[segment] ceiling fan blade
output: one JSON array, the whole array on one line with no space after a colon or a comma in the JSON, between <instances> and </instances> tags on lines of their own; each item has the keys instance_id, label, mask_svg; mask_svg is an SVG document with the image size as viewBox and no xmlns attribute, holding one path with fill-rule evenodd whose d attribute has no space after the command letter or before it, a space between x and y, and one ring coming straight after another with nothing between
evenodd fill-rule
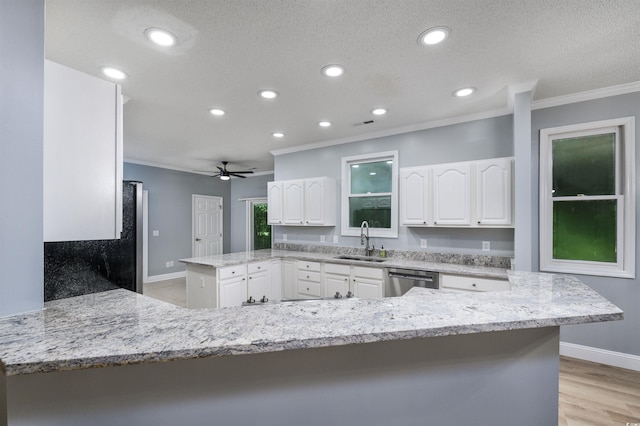
<instances>
[{"instance_id":1,"label":"ceiling fan blade","mask_svg":"<svg viewBox=\"0 0 640 426\"><path fill-rule=\"evenodd\" d=\"M237 171L233 170L235 171L229 171L230 173L245 174L252 174L255 172L253 171Z\"/></svg>"},{"instance_id":2,"label":"ceiling fan blade","mask_svg":"<svg viewBox=\"0 0 640 426\"><path fill-rule=\"evenodd\" d=\"M241 178L245 178L247 177L239 174L236 173L244 173L242 172L229 172L229 175Z\"/></svg>"},{"instance_id":3,"label":"ceiling fan blade","mask_svg":"<svg viewBox=\"0 0 640 426\"><path fill-rule=\"evenodd\" d=\"M221 172L227 171L226 170L226 166L225 164L225 168L219 167L221 166L216 166L220 171Z\"/></svg>"}]
</instances>

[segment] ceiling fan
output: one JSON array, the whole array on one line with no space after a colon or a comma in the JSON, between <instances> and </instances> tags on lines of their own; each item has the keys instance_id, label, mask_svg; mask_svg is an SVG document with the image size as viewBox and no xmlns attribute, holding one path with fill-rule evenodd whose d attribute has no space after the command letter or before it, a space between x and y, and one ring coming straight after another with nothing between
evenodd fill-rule
<instances>
[{"instance_id":1,"label":"ceiling fan","mask_svg":"<svg viewBox=\"0 0 640 426\"><path fill-rule=\"evenodd\" d=\"M221 161L223 167L217 166L218 170L217 174L212 175L212 177L218 177L222 180L229 180L233 176L241 178L245 178L247 177L242 175L247 174L253 174L254 172L250 170L246 171L233 171L227 170L228 161Z\"/></svg>"}]
</instances>

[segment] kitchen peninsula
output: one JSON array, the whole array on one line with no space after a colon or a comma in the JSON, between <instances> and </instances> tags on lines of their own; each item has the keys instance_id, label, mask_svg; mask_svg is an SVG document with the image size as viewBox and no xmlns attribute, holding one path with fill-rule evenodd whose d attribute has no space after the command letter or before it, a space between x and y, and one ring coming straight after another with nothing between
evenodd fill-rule
<instances>
[{"instance_id":1,"label":"kitchen peninsula","mask_svg":"<svg viewBox=\"0 0 640 426\"><path fill-rule=\"evenodd\" d=\"M557 423L559 325L622 320L622 311L572 276L503 271L510 283L510 291L473 293L415 288L400 298L321 300L214 309L184 309L121 289L46 303L43 311L0 319L0 358L3 373L0 377L0 424L18 425L207 424L234 425L429 425L452 424L536 425ZM468 272L483 269L466 265Z\"/></svg>"}]
</instances>

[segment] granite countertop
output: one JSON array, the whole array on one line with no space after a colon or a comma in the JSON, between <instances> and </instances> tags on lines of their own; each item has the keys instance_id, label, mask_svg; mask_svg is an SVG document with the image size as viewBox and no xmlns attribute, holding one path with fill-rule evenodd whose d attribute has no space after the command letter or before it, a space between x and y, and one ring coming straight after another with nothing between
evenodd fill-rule
<instances>
[{"instance_id":1,"label":"granite countertop","mask_svg":"<svg viewBox=\"0 0 640 426\"><path fill-rule=\"evenodd\" d=\"M623 318L622 311L574 277L563 275L508 272L511 291L484 293L472 293L414 288L401 298L317 300L231 308L188 310L122 289L48 302L44 310L0 319L0 367L7 376L98 367L209 357L226 356L393 340L419 338L619 320Z\"/></svg>"},{"instance_id":2,"label":"granite countertop","mask_svg":"<svg viewBox=\"0 0 640 426\"><path fill-rule=\"evenodd\" d=\"M286 259L321 262L328 262L379 268L393 267L432 271L435 272L475 276L507 279L507 271L503 268L427 261L414 259L406 256L385 257L383 262L378 262L337 258L340 254L355 255L361 254L362 249L343 252L318 252L298 251L265 249L263 250L242 252L184 259L180 259L181 263L217 268L273 259Z\"/></svg>"}]
</instances>

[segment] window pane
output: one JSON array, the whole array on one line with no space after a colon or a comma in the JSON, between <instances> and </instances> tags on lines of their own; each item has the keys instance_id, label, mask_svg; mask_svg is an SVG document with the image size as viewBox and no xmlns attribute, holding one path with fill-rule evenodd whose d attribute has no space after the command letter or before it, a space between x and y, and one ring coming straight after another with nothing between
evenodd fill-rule
<instances>
[{"instance_id":1,"label":"window pane","mask_svg":"<svg viewBox=\"0 0 640 426\"><path fill-rule=\"evenodd\" d=\"M360 227L361 223L366 220L371 228L391 228L391 196L380 196L376 197L354 197L349 199L349 227Z\"/></svg>"},{"instance_id":2,"label":"window pane","mask_svg":"<svg viewBox=\"0 0 640 426\"><path fill-rule=\"evenodd\" d=\"M590 195L615 195L615 133L608 133L599 135L553 140L552 145L553 167L553 196L574 196L579 194Z\"/></svg>"},{"instance_id":3,"label":"window pane","mask_svg":"<svg viewBox=\"0 0 640 426\"><path fill-rule=\"evenodd\" d=\"M254 250L266 249L271 247L271 226L267 224L267 204L253 204L253 245Z\"/></svg>"},{"instance_id":4,"label":"window pane","mask_svg":"<svg viewBox=\"0 0 640 426\"><path fill-rule=\"evenodd\" d=\"M593 200L589 201L553 201L553 258L558 259L609 262L616 263L616 212L617 200Z\"/></svg>"},{"instance_id":5,"label":"window pane","mask_svg":"<svg viewBox=\"0 0 640 426\"><path fill-rule=\"evenodd\" d=\"M392 161L385 161L351 164L350 168L351 176L351 194L388 193L392 191Z\"/></svg>"}]
</instances>

